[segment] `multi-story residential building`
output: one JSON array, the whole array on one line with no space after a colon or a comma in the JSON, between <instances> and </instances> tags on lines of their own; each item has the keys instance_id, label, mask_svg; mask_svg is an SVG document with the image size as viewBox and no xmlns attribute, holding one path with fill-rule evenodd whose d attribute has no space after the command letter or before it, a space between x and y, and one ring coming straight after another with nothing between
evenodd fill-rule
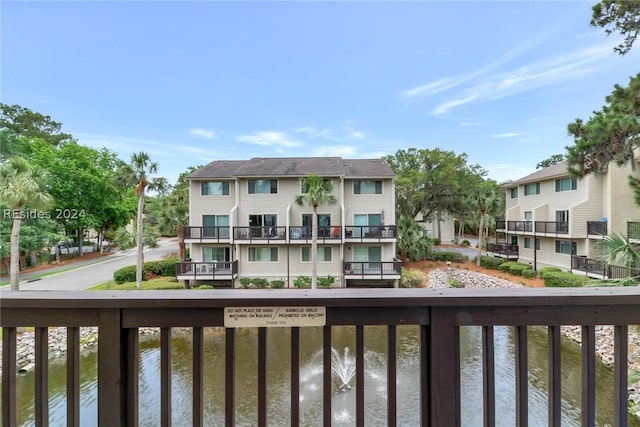
<instances>
[{"instance_id":1,"label":"multi-story residential building","mask_svg":"<svg viewBox=\"0 0 640 427\"><path fill-rule=\"evenodd\" d=\"M286 287L293 287L295 279L300 276L311 277L312 207L296 205L295 198L303 193L302 178L314 174L331 181L337 204L318 206L318 277L334 277L334 287L360 286L398 286L402 263L395 258L397 235L395 220L395 174L386 162L380 159L343 159L339 157L319 158L256 158L238 161L213 161L190 175L190 225L183 230L182 237L190 249L190 259L180 262L177 267L177 278L195 284L239 287L242 277L284 281Z\"/></svg>"},{"instance_id":2,"label":"multi-story residential building","mask_svg":"<svg viewBox=\"0 0 640 427\"><path fill-rule=\"evenodd\" d=\"M612 273L609 268L596 260L599 254L597 243L608 234L627 235L640 218L640 207L635 204L632 190L628 183L628 176L632 174L638 175L638 167L611 165L605 173L587 175L578 179L569 175L566 161L543 169L505 185L506 193L506 220L497 221L496 231L506 237L504 243L487 244L488 253L530 263L537 269L547 266L555 266L567 271L582 272L593 277L611 277Z\"/></svg>"}]
</instances>

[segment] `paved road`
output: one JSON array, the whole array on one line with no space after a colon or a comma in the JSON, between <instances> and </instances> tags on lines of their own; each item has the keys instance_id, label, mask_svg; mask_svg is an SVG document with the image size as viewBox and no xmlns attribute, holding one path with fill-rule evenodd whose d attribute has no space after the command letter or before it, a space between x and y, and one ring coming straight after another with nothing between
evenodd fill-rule
<instances>
[{"instance_id":1,"label":"paved road","mask_svg":"<svg viewBox=\"0 0 640 427\"><path fill-rule=\"evenodd\" d=\"M113 279L113 272L120 268L130 265L135 265L136 261L136 250L132 249L124 252L120 252L110 256L97 262L90 263L77 268L50 275L34 281L21 281L20 286L21 291L38 290L38 291L47 290L83 290L96 285ZM144 254L145 261L157 260L168 254L178 252L178 246L177 242L170 240L159 240L159 248L153 248L145 249ZM9 290L7 285L3 290Z\"/></svg>"}]
</instances>

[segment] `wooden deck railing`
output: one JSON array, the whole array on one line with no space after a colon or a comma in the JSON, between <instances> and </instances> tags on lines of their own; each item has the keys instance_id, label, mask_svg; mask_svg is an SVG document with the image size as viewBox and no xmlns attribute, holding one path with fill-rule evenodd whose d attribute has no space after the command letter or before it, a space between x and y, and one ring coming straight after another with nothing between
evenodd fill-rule
<instances>
[{"instance_id":1,"label":"wooden deck railing","mask_svg":"<svg viewBox=\"0 0 640 427\"><path fill-rule=\"evenodd\" d=\"M638 288L618 288L540 289L408 289L298 290L253 290L249 299L245 291L194 291L64 292L3 292L0 325L3 329L2 384L2 418L4 426L15 426L17 421L16 358L17 326L35 326L35 425L48 425L49 419L47 327L64 326L68 328L67 383L67 404L68 426L95 425L97 420L81 420L79 405L79 326L98 326L97 424L101 426L138 426L139 327L160 327L160 419L163 426L171 425L171 334L174 327L192 327L192 390L193 426L204 425L203 358L203 327L225 325L225 307L325 307L327 324L323 327L323 396L322 425L331 426L331 355L332 325L354 325L356 333L355 424L365 426L364 349L364 325L387 325L387 425L395 427L397 410L396 368L396 328L401 325L417 325L420 329L420 370L420 425L446 427L460 425L460 326L477 325L482 327L482 346L484 397L483 409L484 425L493 426L496 421L496 401L493 330L497 324L515 327L516 396L515 401L516 426L528 426L528 399L527 326L547 325L549 339L548 426L560 426L562 397L560 353L560 325L582 325L582 426L595 426L596 361L595 324L615 325L614 389L609 399L615 404L613 425L626 426L628 417L627 401L628 325L640 323L640 292ZM269 396L266 349L269 344L265 327L259 327L257 349L258 370L257 399L257 426L269 426L267 415ZM226 327L224 425L234 426L236 407L234 397L236 328ZM289 364L291 369L290 410L292 426L299 426L300 403L299 399L301 327L291 327Z\"/></svg>"}]
</instances>

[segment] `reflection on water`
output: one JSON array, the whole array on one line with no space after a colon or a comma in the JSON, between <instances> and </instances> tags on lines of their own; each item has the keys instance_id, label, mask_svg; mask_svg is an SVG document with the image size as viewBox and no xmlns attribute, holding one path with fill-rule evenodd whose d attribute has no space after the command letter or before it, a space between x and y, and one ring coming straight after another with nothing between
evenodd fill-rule
<instances>
[{"instance_id":1,"label":"reflection on water","mask_svg":"<svg viewBox=\"0 0 640 427\"><path fill-rule=\"evenodd\" d=\"M332 332L333 360L332 385L332 404L333 426L355 426L355 383L352 366L355 349L355 327L333 327ZM419 327L398 326L397 366L398 426L419 426ZM322 425L322 328L300 328L300 403L301 425L309 426ZM288 425L290 413L289 330L281 327L267 330L268 425ZM386 327L365 326L365 426L386 426ZM482 389L481 330L478 326L461 328L461 371L462 421L464 426L482 426ZM255 330L239 329L237 333L236 362L236 426L252 426L257 424L257 335ZM224 425L224 378L225 366L224 349L225 337L223 328L206 328L205 333L204 364L204 394L205 426ZM495 352L496 426L515 426L515 373L513 328L495 327ZM172 404L173 424L177 426L191 425L192 392L191 381L191 334L174 331L172 351ZM529 328L529 423L533 426L547 425L547 345L546 328ZM140 342L140 426L156 426L160 424L160 354L157 339ZM566 342L562 349L562 366L563 426L580 426L581 380L580 349L575 344ZM97 426L96 353L84 353L81 362L81 426ZM50 426L66 426L66 371L64 363L51 361L49 373L50 405ZM597 426L612 425L613 377L610 369L599 365L596 372L597 397ZM34 376L31 372L18 378L19 425L32 425ZM640 427L640 422L631 418L629 426Z\"/></svg>"}]
</instances>

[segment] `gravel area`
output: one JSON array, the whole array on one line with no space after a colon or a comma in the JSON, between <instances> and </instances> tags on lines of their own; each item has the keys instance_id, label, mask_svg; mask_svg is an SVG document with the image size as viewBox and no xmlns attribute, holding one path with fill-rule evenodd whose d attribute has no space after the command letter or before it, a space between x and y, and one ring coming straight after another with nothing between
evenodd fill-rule
<instances>
[{"instance_id":1,"label":"gravel area","mask_svg":"<svg viewBox=\"0 0 640 427\"><path fill-rule=\"evenodd\" d=\"M460 287L471 288L522 288L522 285L503 279L472 271L451 268L453 269L439 269L431 271L428 275L428 288L443 288L450 287L450 281L455 281ZM602 362L613 367L614 344L613 327L608 325L597 325L596 330L596 351ZM629 372L640 372L640 328L633 328L629 330L628 339L629 344L628 355L628 366ZM640 380L629 384L628 391L629 400L631 404L631 411L640 419ZM581 343L581 326L564 326L560 329L564 335L578 343Z\"/></svg>"}]
</instances>

